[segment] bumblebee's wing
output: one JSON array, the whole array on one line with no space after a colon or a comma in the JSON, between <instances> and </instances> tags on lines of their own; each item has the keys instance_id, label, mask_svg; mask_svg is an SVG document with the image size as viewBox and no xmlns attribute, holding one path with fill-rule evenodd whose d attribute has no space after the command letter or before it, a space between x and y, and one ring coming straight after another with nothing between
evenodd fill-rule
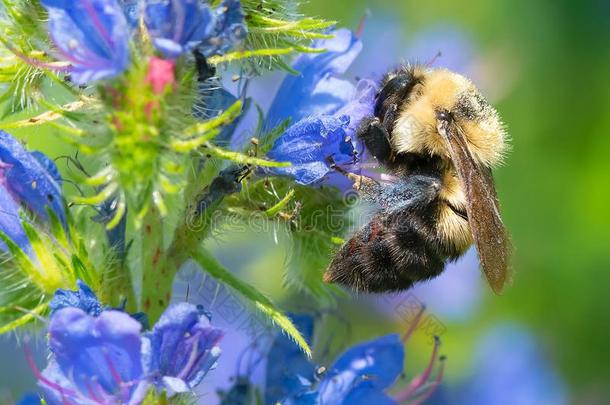
<instances>
[{"instance_id":1,"label":"bumblebee's wing","mask_svg":"<svg viewBox=\"0 0 610 405\"><path fill-rule=\"evenodd\" d=\"M440 134L446 138L453 162L466 193L468 219L483 270L490 285L495 293L500 293L509 276L509 261L511 250L510 242L499 212L497 196L490 168L481 167L474 160L462 132L454 123L449 115L440 113L438 129Z\"/></svg>"}]
</instances>

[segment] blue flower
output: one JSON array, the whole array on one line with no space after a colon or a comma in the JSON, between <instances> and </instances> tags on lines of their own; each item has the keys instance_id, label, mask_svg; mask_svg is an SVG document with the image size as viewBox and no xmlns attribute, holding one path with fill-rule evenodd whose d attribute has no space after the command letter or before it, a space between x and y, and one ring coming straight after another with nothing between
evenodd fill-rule
<instances>
[{"instance_id":1,"label":"blue flower","mask_svg":"<svg viewBox=\"0 0 610 405\"><path fill-rule=\"evenodd\" d=\"M387 396L384 391L393 385L403 370L404 354L404 345L398 334L391 334L354 346L343 353L317 382L316 367L293 342L283 335L277 335L272 344L267 357L267 364L265 390L265 404L275 404L280 402L284 405L353 404L395 404L394 400ZM292 320L307 340L311 341L314 329L313 317L306 315L292 316ZM378 402L368 402L373 399Z\"/></svg>"},{"instance_id":2,"label":"blue flower","mask_svg":"<svg viewBox=\"0 0 610 405\"><path fill-rule=\"evenodd\" d=\"M271 345L267 358L265 396L265 404L276 404L284 398L290 398L310 389L313 381L316 367L292 340L283 334L278 334ZM291 320L310 345L313 338L314 326L314 320L312 316L306 315L291 315Z\"/></svg>"},{"instance_id":3,"label":"blue flower","mask_svg":"<svg viewBox=\"0 0 610 405\"><path fill-rule=\"evenodd\" d=\"M271 174L292 176L299 184L310 185L323 181L343 189L351 186L351 182L341 174L337 174L335 168L340 168L344 171L353 171L362 158L364 148L356 137L357 128L363 118L372 114L377 86L373 81L361 80L355 87L351 82L335 77L347 69L362 49L362 43L348 30L336 30L334 38L318 42L317 46L328 49L327 53L301 56L293 67L301 72L299 76L286 78L280 87L265 120L265 128L270 129L287 118L291 118L295 123L277 139L268 155L272 159L292 163L291 167L269 169Z\"/></svg>"},{"instance_id":4,"label":"blue flower","mask_svg":"<svg viewBox=\"0 0 610 405\"><path fill-rule=\"evenodd\" d=\"M171 305L163 314L150 333L146 334L144 344L143 355L147 370L159 388L166 388L171 392L186 392L192 389L200 382L210 369L214 367L220 354L218 343L223 335L222 331L211 326L208 318L200 313L199 309L194 305L185 303Z\"/></svg>"},{"instance_id":5,"label":"blue flower","mask_svg":"<svg viewBox=\"0 0 610 405\"><path fill-rule=\"evenodd\" d=\"M129 61L129 40L130 30L124 14L116 0L85 0L81 1L65 0L41 0L42 5L48 10L50 35L63 57L71 63L71 76L73 81L79 84L83 84L93 81L117 76L127 68Z\"/></svg>"},{"instance_id":6,"label":"blue flower","mask_svg":"<svg viewBox=\"0 0 610 405\"><path fill-rule=\"evenodd\" d=\"M51 209L67 229L66 213L57 169L53 162L39 152L29 152L24 149L20 142L6 132L0 130L0 229L25 252L31 252L31 247L23 230L19 216L19 206L26 207L44 221L49 221L47 209ZM5 248L1 242L0 247Z\"/></svg>"},{"instance_id":7,"label":"blue flower","mask_svg":"<svg viewBox=\"0 0 610 405\"><path fill-rule=\"evenodd\" d=\"M295 390L281 401L283 405L320 405L324 404L349 405L363 405L373 403L383 405L393 405L397 402L383 392L394 384L403 371L404 353L404 347L399 335L395 334L390 334L352 347L342 354L329 369L319 382L315 390L309 390L303 389L299 392Z\"/></svg>"},{"instance_id":8,"label":"blue flower","mask_svg":"<svg viewBox=\"0 0 610 405\"><path fill-rule=\"evenodd\" d=\"M65 308L56 312L51 318L48 330L49 334L49 344L52 354L47 367L39 377L39 383L44 391L44 397L48 404L107 404L114 403L137 404L141 402L149 386L144 377L141 359L141 347L140 324L125 313L117 311L103 311L99 317L94 317L77 308Z\"/></svg>"},{"instance_id":9,"label":"blue flower","mask_svg":"<svg viewBox=\"0 0 610 405\"><path fill-rule=\"evenodd\" d=\"M144 14L144 21L156 48L168 58L176 58L185 52L194 49L205 38L211 35L214 27L213 21L214 17L209 5L197 0L152 0L146 2Z\"/></svg>"},{"instance_id":10,"label":"blue flower","mask_svg":"<svg viewBox=\"0 0 610 405\"><path fill-rule=\"evenodd\" d=\"M383 403L395 403L392 399L385 395L384 390L392 386L403 371L404 353L404 345L398 334L390 334L352 347L342 354L330 368L319 385L318 392L319 404L370 404L368 398L375 398Z\"/></svg>"},{"instance_id":11,"label":"blue flower","mask_svg":"<svg viewBox=\"0 0 610 405\"><path fill-rule=\"evenodd\" d=\"M330 32L334 38L315 41L314 47L327 50L326 52L317 54L304 54L299 57L292 66L300 74L286 76L279 88L265 118L265 129L269 130L289 118L295 123L303 118L315 115L332 114L348 103L355 93L353 84L336 76L344 73L362 50L362 44L348 29L340 29Z\"/></svg>"},{"instance_id":12,"label":"blue flower","mask_svg":"<svg viewBox=\"0 0 610 405\"><path fill-rule=\"evenodd\" d=\"M80 280L77 280L78 291L74 291L62 289L57 290L54 296L49 303L49 307L51 311L51 316L56 312L64 308L70 307L77 308L92 316L96 317L100 315L103 310L102 306L97 297L90 287Z\"/></svg>"},{"instance_id":13,"label":"blue flower","mask_svg":"<svg viewBox=\"0 0 610 405\"><path fill-rule=\"evenodd\" d=\"M205 56L225 52L237 42L245 37L245 27L243 23L243 14L239 1L231 0L224 0L218 8L212 10L208 4L198 0L148 0L145 6L144 20L156 48L167 58L174 59L185 53L199 47Z\"/></svg>"},{"instance_id":14,"label":"blue flower","mask_svg":"<svg viewBox=\"0 0 610 405\"><path fill-rule=\"evenodd\" d=\"M333 169L333 165L349 164L353 163L356 157L356 151L351 139L347 136L347 129L351 119L344 114L336 118L332 116L320 116L305 118L289 128L282 136L277 139L268 154L269 158L283 162L290 162L292 166L270 169L273 174L292 176L298 184L308 185L320 181Z\"/></svg>"}]
</instances>

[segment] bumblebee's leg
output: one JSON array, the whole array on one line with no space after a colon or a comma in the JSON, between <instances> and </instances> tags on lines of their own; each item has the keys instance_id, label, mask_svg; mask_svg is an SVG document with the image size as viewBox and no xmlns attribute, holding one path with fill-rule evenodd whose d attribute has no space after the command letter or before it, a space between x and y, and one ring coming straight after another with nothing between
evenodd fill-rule
<instances>
[{"instance_id":1,"label":"bumblebee's leg","mask_svg":"<svg viewBox=\"0 0 610 405\"><path fill-rule=\"evenodd\" d=\"M198 82L204 82L210 78L214 77L216 74L216 70L214 66L210 65L206 58L200 50L196 48L193 52L195 59L196 67L198 74Z\"/></svg>"},{"instance_id":2,"label":"bumblebee's leg","mask_svg":"<svg viewBox=\"0 0 610 405\"><path fill-rule=\"evenodd\" d=\"M390 161L392 153L390 141L390 136L387 130L377 117L371 117L364 120L359 127L357 135L364 143L367 150L382 164L386 164Z\"/></svg>"},{"instance_id":3,"label":"bumblebee's leg","mask_svg":"<svg viewBox=\"0 0 610 405\"><path fill-rule=\"evenodd\" d=\"M398 114L398 105L396 104L390 104L387 109L384 115L382 122L385 129L388 134L392 133L393 126L397 118ZM388 138L389 140L389 135Z\"/></svg>"}]
</instances>

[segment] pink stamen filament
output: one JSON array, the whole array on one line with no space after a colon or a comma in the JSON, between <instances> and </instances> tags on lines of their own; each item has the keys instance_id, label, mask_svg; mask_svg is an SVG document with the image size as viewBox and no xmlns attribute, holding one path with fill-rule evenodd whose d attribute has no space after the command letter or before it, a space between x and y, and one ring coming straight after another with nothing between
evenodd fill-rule
<instances>
[{"instance_id":1,"label":"pink stamen filament","mask_svg":"<svg viewBox=\"0 0 610 405\"><path fill-rule=\"evenodd\" d=\"M59 392L61 394L63 402L68 405L69 403L65 397L65 393L71 396L75 396L78 394L71 390L67 389L52 381L44 377L34 362L32 354L28 346L25 346L24 349L27 363L30 368L38 381L54 390Z\"/></svg>"},{"instance_id":2,"label":"pink stamen filament","mask_svg":"<svg viewBox=\"0 0 610 405\"><path fill-rule=\"evenodd\" d=\"M98 397L93 388L90 381L87 381L86 387L90 398L91 398L97 402L101 403L101 401L99 397ZM99 388L99 385L98 386Z\"/></svg>"},{"instance_id":3,"label":"pink stamen filament","mask_svg":"<svg viewBox=\"0 0 610 405\"><path fill-rule=\"evenodd\" d=\"M113 53L112 52L112 41L111 37L99 19L99 17L89 0L83 0L84 6L90 18L93 22L97 30L108 47L109 54Z\"/></svg>"},{"instance_id":4,"label":"pink stamen filament","mask_svg":"<svg viewBox=\"0 0 610 405\"><path fill-rule=\"evenodd\" d=\"M200 357L198 354L198 343L195 337L192 349L187 362L181 371L176 377L183 380L187 377L192 368L196 362Z\"/></svg>"},{"instance_id":5,"label":"pink stamen filament","mask_svg":"<svg viewBox=\"0 0 610 405\"><path fill-rule=\"evenodd\" d=\"M440 365L440 369L436 378L430 385L430 388L412 403L411 405L420 405L432 396L432 395L437 389L440 385L444 374L445 364L444 358L439 359L441 363Z\"/></svg>"},{"instance_id":6,"label":"pink stamen filament","mask_svg":"<svg viewBox=\"0 0 610 405\"><path fill-rule=\"evenodd\" d=\"M115 381L116 385L120 387L123 383L122 379L120 375L117 370L112 363L110 358L107 353L104 353L104 356L112 376Z\"/></svg>"},{"instance_id":7,"label":"pink stamen filament","mask_svg":"<svg viewBox=\"0 0 610 405\"><path fill-rule=\"evenodd\" d=\"M424 371L419 375L412 379L406 389L400 392L395 396L395 400L399 403L406 401L412 397L417 390L423 386L430 376L437 358L440 345L440 341L438 337L435 336L435 340L433 352L428 365Z\"/></svg>"}]
</instances>

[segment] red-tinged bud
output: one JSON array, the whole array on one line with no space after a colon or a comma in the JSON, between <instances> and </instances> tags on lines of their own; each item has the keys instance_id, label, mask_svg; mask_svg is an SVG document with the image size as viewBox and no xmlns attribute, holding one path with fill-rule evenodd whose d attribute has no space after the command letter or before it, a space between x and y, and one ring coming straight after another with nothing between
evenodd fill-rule
<instances>
[{"instance_id":1,"label":"red-tinged bud","mask_svg":"<svg viewBox=\"0 0 610 405\"><path fill-rule=\"evenodd\" d=\"M166 91L168 86L173 88L175 84L175 62L170 60L166 60L155 57L152 57L149 62L148 71L145 80L146 83L151 85L153 92L158 95Z\"/></svg>"}]
</instances>

